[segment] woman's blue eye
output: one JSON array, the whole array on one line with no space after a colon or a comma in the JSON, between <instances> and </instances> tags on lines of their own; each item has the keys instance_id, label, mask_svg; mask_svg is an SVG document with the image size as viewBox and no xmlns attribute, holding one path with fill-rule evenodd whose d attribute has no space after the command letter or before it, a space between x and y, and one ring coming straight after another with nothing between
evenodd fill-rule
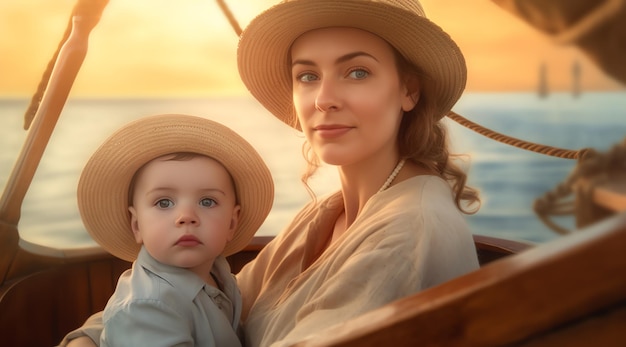
<instances>
[{"instance_id":1,"label":"woman's blue eye","mask_svg":"<svg viewBox=\"0 0 626 347\"><path fill-rule=\"evenodd\" d=\"M361 69L355 69L350 72L349 76L356 79L362 79L366 78L369 74L369 72L365 70Z\"/></svg>"},{"instance_id":2,"label":"woman's blue eye","mask_svg":"<svg viewBox=\"0 0 626 347\"><path fill-rule=\"evenodd\" d=\"M174 205L173 201L172 201L169 199L161 199L156 202L156 204L158 207L163 209L171 207Z\"/></svg>"},{"instance_id":3,"label":"woman's blue eye","mask_svg":"<svg viewBox=\"0 0 626 347\"><path fill-rule=\"evenodd\" d=\"M317 76L313 74L309 73L305 73L298 76L298 80L302 82L309 82L317 80Z\"/></svg>"},{"instance_id":4,"label":"woman's blue eye","mask_svg":"<svg viewBox=\"0 0 626 347\"><path fill-rule=\"evenodd\" d=\"M216 201L212 199L208 198L205 198L200 201L200 205L204 207L211 207L215 205L216 205Z\"/></svg>"}]
</instances>

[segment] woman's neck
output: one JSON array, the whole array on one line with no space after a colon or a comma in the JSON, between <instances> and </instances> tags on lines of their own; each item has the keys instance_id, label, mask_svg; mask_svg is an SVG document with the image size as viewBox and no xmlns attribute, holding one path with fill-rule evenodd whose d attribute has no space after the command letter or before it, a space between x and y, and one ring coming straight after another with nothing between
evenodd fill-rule
<instances>
[{"instance_id":1,"label":"woman's neck","mask_svg":"<svg viewBox=\"0 0 626 347\"><path fill-rule=\"evenodd\" d=\"M337 239L343 232L349 228L359 215L370 198L380 190L397 166L398 162L390 162L376 166L368 166L369 168L376 167L384 168L386 169L375 170L358 168L353 166L349 167L339 167L339 173L344 204L344 212L338 217L333 234L333 240ZM414 176L423 175L432 175L435 173L407 160L392 179L386 189Z\"/></svg>"},{"instance_id":2,"label":"woman's neck","mask_svg":"<svg viewBox=\"0 0 626 347\"><path fill-rule=\"evenodd\" d=\"M344 214L339 219L343 226L337 225L335 230L346 230L354 222L369 199L378 192L397 165L399 160L393 155L386 155L349 165L345 165L338 168L344 204Z\"/></svg>"}]
</instances>

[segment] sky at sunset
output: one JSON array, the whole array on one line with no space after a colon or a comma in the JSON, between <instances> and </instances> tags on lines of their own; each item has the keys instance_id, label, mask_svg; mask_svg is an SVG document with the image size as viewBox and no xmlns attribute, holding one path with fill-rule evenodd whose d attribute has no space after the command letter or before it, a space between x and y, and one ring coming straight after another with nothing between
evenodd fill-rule
<instances>
[{"instance_id":1,"label":"sky at sunset","mask_svg":"<svg viewBox=\"0 0 626 347\"><path fill-rule=\"evenodd\" d=\"M238 77L235 57L237 37L214 0L110 0L99 24L92 32L88 54L71 93L78 96L101 96L164 95L172 96L241 95L247 93ZM444 28L457 42L465 54L468 67L468 91L514 91L533 90L537 88L539 66L544 63L547 67L549 84L552 90L566 90L570 89L572 64L577 61L581 64L583 90L614 90L620 88L619 84L599 71L576 48L556 46L546 37L488 0L421 0L429 18ZM3 0L0 4L0 97L28 97L36 90L39 80L63 33L75 0ZM277 2L277 0L226 0L242 28L259 12Z\"/></svg>"}]
</instances>

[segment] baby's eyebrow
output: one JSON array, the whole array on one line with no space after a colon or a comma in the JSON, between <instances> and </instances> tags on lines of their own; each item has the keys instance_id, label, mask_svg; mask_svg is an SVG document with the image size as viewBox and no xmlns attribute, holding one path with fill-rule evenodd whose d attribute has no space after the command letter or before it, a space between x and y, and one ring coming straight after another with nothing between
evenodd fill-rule
<instances>
[{"instance_id":1,"label":"baby's eyebrow","mask_svg":"<svg viewBox=\"0 0 626 347\"><path fill-rule=\"evenodd\" d=\"M167 192L174 192L178 190L178 189L171 187L156 187L146 192L148 194ZM221 194L222 195L226 195L226 193L222 190L223 189L210 187L211 188L203 188L197 189L198 192L207 193L211 192L214 193L216 192Z\"/></svg>"},{"instance_id":2,"label":"baby's eyebrow","mask_svg":"<svg viewBox=\"0 0 626 347\"><path fill-rule=\"evenodd\" d=\"M204 188L206 189L202 189L199 191L206 192L216 192L221 194L222 195L226 195L226 193L222 190L218 188Z\"/></svg>"},{"instance_id":3,"label":"baby's eyebrow","mask_svg":"<svg viewBox=\"0 0 626 347\"><path fill-rule=\"evenodd\" d=\"M149 194L157 192L175 191L175 189L170 187L156 187L147 191L146 194Z\"/></svg>"}]
</instances>

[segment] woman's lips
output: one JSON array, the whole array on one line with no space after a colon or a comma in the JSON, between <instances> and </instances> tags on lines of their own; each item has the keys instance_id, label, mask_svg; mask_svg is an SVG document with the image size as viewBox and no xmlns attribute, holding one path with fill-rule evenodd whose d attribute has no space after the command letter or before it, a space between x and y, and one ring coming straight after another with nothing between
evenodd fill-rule
<instances>
[{"instance_id":1,"label":"woman's lips","mask_svg":"<svg viewBox=\"0 0 626 347\"><path fill-rule=\"evenodd\" d=\"M184 235L180 237L176 243L176 245L186 247L190 247L195 246L199 244L201 244L200 240L196 237L192 235Z\"/></svg>"},{"instance_id":2,"label":"woman's lips","mask_svg":"<svg viewBox=\"0 0 626 347\"><path fill-rule=\"evenodd\" d=\"M323 138L328 139L339 137L343 135L353 129L352 127L341 125L326 125L322 126L318 126L313 129L319 136Z\"/></svg>"}]
</instances>

